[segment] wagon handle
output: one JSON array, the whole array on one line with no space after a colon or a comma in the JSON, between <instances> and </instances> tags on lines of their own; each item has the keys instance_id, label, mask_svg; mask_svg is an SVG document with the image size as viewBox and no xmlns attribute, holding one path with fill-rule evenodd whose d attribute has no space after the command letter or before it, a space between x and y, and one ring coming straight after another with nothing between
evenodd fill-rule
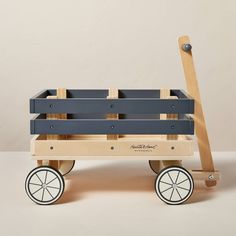
<instances>
[{"instance_id":1,"label":"wagon handle","mask_svg":"<svg viewBox=\"0 0 236 236\"><path fill-rule=\"evenodd\" d=\"M184 72L187 88L188 93L194 98L195 102L194 122L200 155L202 168L205 171L215 172L211 151L205 120L203 111L198 83L195 70L191 51L192 47L190 43L190 40L188 36L181 36L178 40L180 54L181 56ZM206 184L208 187L217 185L215 180L206 180Z\"/></svg>"}]
</instances>

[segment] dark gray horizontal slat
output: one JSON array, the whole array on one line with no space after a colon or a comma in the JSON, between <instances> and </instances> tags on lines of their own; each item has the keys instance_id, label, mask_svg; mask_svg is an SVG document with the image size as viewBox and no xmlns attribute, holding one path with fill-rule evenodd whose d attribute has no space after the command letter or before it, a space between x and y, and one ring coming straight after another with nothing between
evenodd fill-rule
<instances>
[{"instance_id":1,"label":"dark gray horizontal slat","mask_svg":"<svg viewBox=\"0 0 236 236\"><path fill-rule=\"evenodd\" d=\"M160 98L160 89L118 89L119 93L119 98ZM67 89L67 97L70 98L106 98L108 95L108 89ZM176 96L179 98L190 98L190 97L184 90L174 89L170 89L170 95L172 96ZM33 98L45 98L50 95L56 95L56 89L47 89L49 90L44 90L35 95Z\"/></svg>"},{"instance_id":2,"label":"dark gray horizontal slat","mask_svg":"<svg viewBox=\"0 0 236 236\"><path fill-rule=\"evenodd\" d=\"M84 119L62 120L54 120L36 119L31 121L31 134L194 134L194 125L193 120L129 120L106 120Z\"/></svg>"},{"instance_id":3,"label":"dark gray horizontal slat","mask_svg":"<svg viewBox=\"0 0 236 236\"><path fill-rule=\"evenodd\" d=\"M110 113L133 114L145 114L166 113L168 114L173 113L179 113L194 114L194 100L190 99L108 99L79 99L37 99L31 100L30 112L33 113L68 113L72 114L81 113L103 113L105 114Z\"/></svg>"},{"instance_id":4,"label":"dark gray horizontal slat","mask_svg":"<svg viewBox=\"0 0 236 236\"><path fill-rule=\"evenodd\" d=\"M160 90L158 89L119 89L119 98L160 98ZM108 95L108 89L67 89L67 97L70 98L106 98ZM45 98L49 95L56 95L56 89L47 89L49 90L44 90L39 93L32 98Z\"/></svg>"}]
</instances>

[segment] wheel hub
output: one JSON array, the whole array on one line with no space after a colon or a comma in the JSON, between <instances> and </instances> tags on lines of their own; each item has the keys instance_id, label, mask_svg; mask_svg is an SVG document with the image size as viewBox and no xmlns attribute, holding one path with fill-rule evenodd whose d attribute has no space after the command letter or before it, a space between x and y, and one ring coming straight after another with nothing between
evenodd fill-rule
<instances>
[{"instance_id":1,"label":"wheel hub","mask_svg":"<svg viewBox=\"0 0 236 236\"><path fill-rule=\"evenodd\" d=\"M173 189L176 189L178 187L176 186L178 185L174 184L172 185Z\"/></svg>"}]
</instances>

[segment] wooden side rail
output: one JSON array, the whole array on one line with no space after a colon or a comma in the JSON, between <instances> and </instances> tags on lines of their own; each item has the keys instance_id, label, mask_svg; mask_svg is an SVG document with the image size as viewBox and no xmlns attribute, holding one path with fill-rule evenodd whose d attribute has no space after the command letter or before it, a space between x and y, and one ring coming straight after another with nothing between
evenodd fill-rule
<instances>
[{"instance_id":1,"label":"wooden side rail","mask_svg":"<svg viewBox=\"0 0 236 236\"><path fill-rule=\"evenodd\" d=\"M119 99L110 99L98 97L94 94L90 97L86 96L87 97L69 97L65 99L48 99L39 97L30 99L30 113L57 114L65 113L72 114L77 114L78 112L82 114L151 114L158 114L162 113L173 114L193 114L194 110L194 100L190 97L189 97L180 90L172 90L171 96L177 96L179 99L160 99L160 90L147 90L142 91L138 90L130 90L128 94L123 93L123 97L119 97ZM119 90L119 93L122 93L121 90Z\"/></svg>"},{"instance_id":2,"label":"wooden side rail","mask_svg":"<svg viewBox=\"0 0 236 236\"><path fill-rule=\"evenodd\" d=\"M191 117L187 117L187 116L183 119L174 120L172 119L167 120L149 119L97 119L83 119L51 120L47 120L39 117L31 120L31 134L190 134L194 134L194 123Z\"/></svg>"}]
</instances>

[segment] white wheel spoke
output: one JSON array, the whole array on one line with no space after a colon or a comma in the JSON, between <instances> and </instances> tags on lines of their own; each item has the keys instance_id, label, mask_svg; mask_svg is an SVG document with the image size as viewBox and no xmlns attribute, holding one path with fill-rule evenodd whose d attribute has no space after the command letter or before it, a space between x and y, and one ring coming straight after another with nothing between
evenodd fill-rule
<instances>
[{"instance_id":1,"label":"white wheel spoke","mask_svg":"<svg viewBox=\"0 0 236 236\"><path fill-rule=\"evenodd\" d=\"M168 171L167 173L173 185L173 183L174 183Z\"/></svg>"},{"instance_id":2,"label":"white wheel spoke","mask_svg":"<svg viewBox=\"0 0 236 236\"><path fill-rule=\"evenodd\" d=\"M173 188L172 186L162 191L161 193L163 193Z\"/></svg>"},{"instance_id":3,"label":"white wheel spoke","mask_svg":"<svg viewBox=\"0 0 236 236\"><path fill-rule=\"evenodd\" d=\"M173 186L172 185L172 184L162 181L159 182L169 185Z\"/></svg>"},{"instance_id":4,"label":"white wheel spoke","mask_svg":"<svg viewBox=\"0 0 236 236\"><path fill-rule=\"evenodd\" d=\"M60 189L59 187L47 186L47 188Z\"/></svg>"},{"instance_id":5,"label":"white wheel spoke","mask_svg":"<svg viewBox=\"0 0 236 236\"><path fill-rule=\"evenodd\" d=\"M47 191L53 200L53 197L49 190L46 188Z\"/></svg>"},{"instance_id":6,"label":"white wheel spoke","mask_svg":"<svg viewBox=\"0 0 236 236\"><path fill-rule=\"evenodd\" d=\"M184 190L189 191L189 189L178 186L177 188L183 189Z\"/></svg>"},{"instance_id":7,"label":"white wheel spoke","mask_svg":"<svg viewBox=\"0 0 236 236\"><path fill-rule=\"evenodd\" d=\"M29 184L38 186L42 186L42 184L30 183Z\"/></svg>"},{"instance_id":8,"label":"white wheel spoke","mask_svg":"<svg viewBox=\"0 0 236 236\"><path fill-rule=\"evenodd\" d=\"M179 185L188 180L190 180L188 178L176 184Z\"/></svg>"},{"instance_id":9,"label":"white wheel spoke","mask_svg":"<svg viewBox=\"0 0 236 236\"><path fill-rule=\"evenodd\" d=\"M47 177L48 171L46 171L44 184L46 184Z\"/></svg>"},{"instance_id":10,"label":"white wheel spoke","mask_svg":"<svg viewBox=\"0 0 236 236\"><path fill-rule=\"evenodd\" d=\"M176 187L176 192L177 192L181 200L182 200L182 198L177 188Z\"/></svg>"},{"instance_id":11,"label":"white wheel spoke","mask_svg":"<svg viewBox=\"0 0 236 236\"><path fill-rule=\"evenodd\" d=\"M36 172L37 179L38 178L39 179L42 184L44 183L42 181Z\"/></svg>"},{"instance_id":12,"label":"white wheel spoke","mask_svg":"<svg viewBox=\"0 0 236 236\"><path fill-rule=\"evenodd\" d=\"M171 200L175 189L173 188L170 198L170 200Z\"/></svg>"},{"instance_id":13,"label":"white wheel spoke","mask_svg":"<svg viewBox=\"0 0 236 236\"><path fill-rule=\"evenodd\" d=\"M51 183L58 178L56 176L55 178L48 182L47 185Z\"/></svg>"},{"instance_id":14,"label":"white wheel spoke","mask_svg":"<svg viewBox=\"0 0 236 236\"><path fill-rule=\"evenodd\" d=\"M43 201L43 200L45 189L43 189L42 197L41 201Z\"/></svg>"},{"instance_id":15,"label":"white wheel spoke","mask_svg":"<svg viewBox=\"0 0 236 236\"><path fill-rule=\"evenodd\" d=\"M181 171L179 171L176 178L175 183L176 184L178 180L180 172Z\"/></svg>"},{"instance_id":16,"label":"white wheel spoke","mask_svg":"<svg viewBox=\"0 0 236 236\"><path fill-rule=\"evenodd\" d=\"M40 188L31 194L34 195L35 194L43 188L42 186L41 188Z\"/></svg>"}]
</instances>

